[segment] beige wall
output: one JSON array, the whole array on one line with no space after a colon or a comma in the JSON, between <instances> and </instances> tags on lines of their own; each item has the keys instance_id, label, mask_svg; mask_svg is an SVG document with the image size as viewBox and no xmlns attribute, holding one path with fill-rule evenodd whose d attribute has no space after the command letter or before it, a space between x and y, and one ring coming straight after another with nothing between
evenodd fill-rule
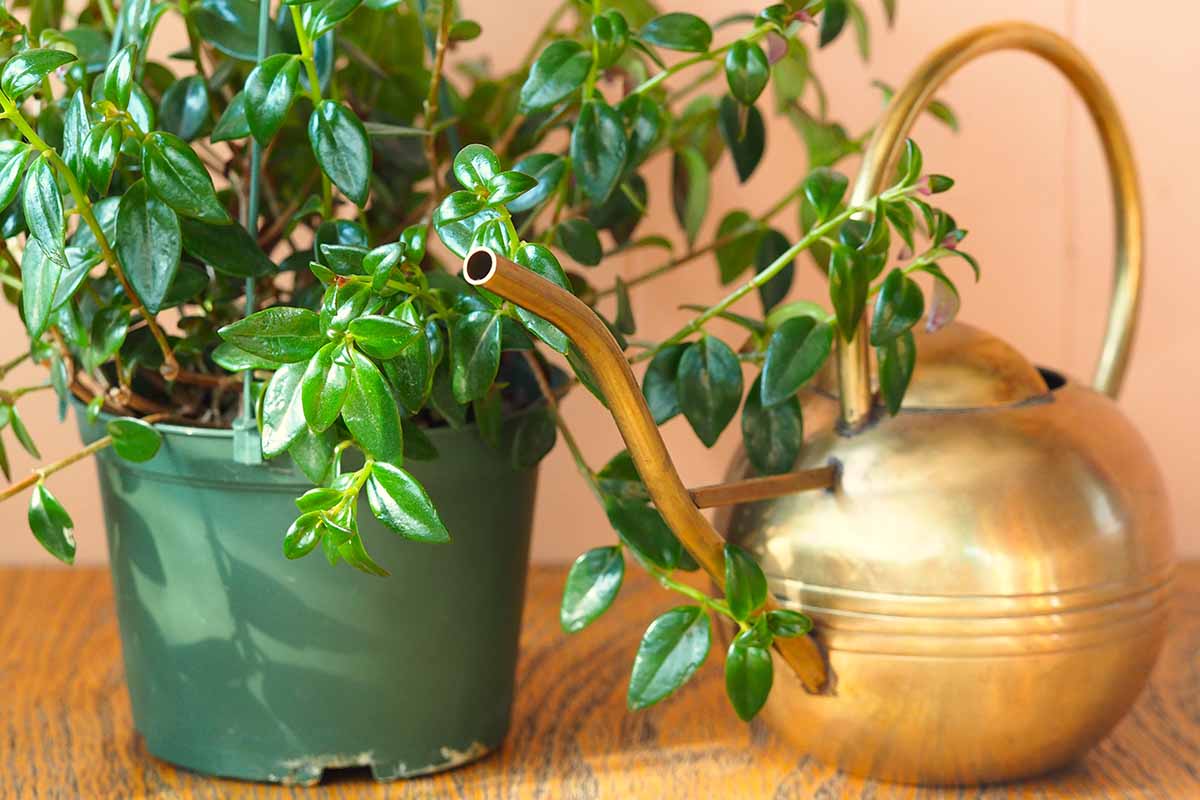
<instances>
[{"instance_id":1,"label":"beige wall","mask_svg":"<svg viewBox=\"0 0 1200 800\"><path fill-rule=\"evenodd\" d=\"M1193 79L1200 71L1200 53L1193 41L1200 10L1182 0L1156 5L1157 14L1140 14L1113 0L901 0L897 27L889 33L875 26L875 58L867 68L860 65L849 37L816 58L840 116L858 132L879 112L878 95L868 84L875 77L897 85L924 53L954 33L981 22L1022 17L1065 33L1093 58L1121 105L1139 158L1149 220L1149 275L1138 342L1122 404L1149 441L1168 480L1179 539L1184 553L1200 556L1200 531L1187 522L1200 515L1200 498L1189 490L1200 474L1196 443L1200 420L1188 407L1188 397L1200 388L1200 363L1189 341L1187 304L1200 294L1200 275L1191 258L1200 214L1193 197L1200 175L1193 143L1200 120ZM985 276L979 287L965 287L964 318L1002 334L1039 363L1058 367L1075 376L1090 376L1108 291L1112 232L1109 196L1098 148L1085 113L1056 74L1029 56L998 54L955 78L943 93L962 118L963 132L954 136L935 123L924 123L918 133L929 166L959 180L948 205L971 231L971 249L981 260ZM536 520L535 558L545 561L566 560L612 535L561 446L545 461ZM769 155L748 185L739 187L728 163L718 169L709 231L726 209L741 206L760 212L781 196L803 171L797 137L784 121L769 126ZM459 51L469 58L504 47L514 52L493 58L499 67L513 66L552 0L523 0L518 4L463 0L469 15L483 23L485 36ZM634 298L643 334L666 334L684 320L676 305L719 296L712 263L700 263L654 285ZM100 562L106 557L92 470L84 465L56 478L53 486L76 517L80 562ZM718 480L738 436L734 425L712 451L706 451L679 419L667 425L667 439L690 484ZM614 427L585 391L568 397L564 407L593 463L600 464L620 447ZM0 505L0 561L50 562L25 530L23 500ZM49 457L66 452L77 444L70 426L54 427L52 409L22 404ZM642 230L672 230L663 162L651 171L652 218ZM667 0L663 5L716 18L747 6L734 0ZM4 357L19 352L23 336L13 313L0 321ZM796 295L823 297L823 286L806 271ZM616 268L633 275L648 265L630 256ZM18 456L13 465L20 475L32 465ZM879 23L878 8L867 0L872 19Z\"/></svg>"}]
</instances>

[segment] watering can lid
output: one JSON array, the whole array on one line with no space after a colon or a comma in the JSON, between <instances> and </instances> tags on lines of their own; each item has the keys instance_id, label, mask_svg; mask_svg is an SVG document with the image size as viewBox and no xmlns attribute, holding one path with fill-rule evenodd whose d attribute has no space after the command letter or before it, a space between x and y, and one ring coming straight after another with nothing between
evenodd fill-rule
<instances>
[{"instance_id":1,"label":"watering can lid","mask_svg":"<svg viewBox=\"0 0 1200 800\"><path fill-rule=\"evenodd\" d=\"M917 362L911 382L903 402L904 409L956 409L1007 406L1027 401L1045 394L1050 390L1041 373L1017 350L999 338L976 327L956 321L934 333L918 332L916 338Z\"/></svg>"}]
</instances>

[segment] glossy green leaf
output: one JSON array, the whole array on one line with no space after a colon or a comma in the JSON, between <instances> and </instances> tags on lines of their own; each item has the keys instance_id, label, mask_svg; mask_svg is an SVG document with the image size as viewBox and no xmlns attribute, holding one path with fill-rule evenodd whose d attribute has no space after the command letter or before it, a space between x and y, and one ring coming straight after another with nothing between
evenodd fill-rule
<instances>
[{"instance_id":1,"label":"glossy green leaf","mask_svg":"<svg viewBox=\"0 0 1200 800\"><path fill-rule=\"evenodd\" d=\"M307 428L302 400L301 383L307 363L289 363L277 370L269 382L263 395L261 420L263 456L267 458L272 458L286 451Z\"/></svg>"},{"instance_id":2,"label":"glossy green leaf","mask_svg":"<svg viewBox=\"0 0 1200 800\"><path fill-rule=\"evenodd\" d=\"M188 15L203 39L224 54L245 61L254 61L256 54L256 36L258 5L254 0L202 0L192 4ZM276 52L281 49L278 32L273 25L269 33L268 52Z\"/></svg>"},{"instance_id":3,"label":"glossy green leaf","mask_svg":"<svg viewBox=\"0 0 1200 800\"><path fill-rule=\"evenodd\" d=\"M811 619L802 613L789 609L775 609L768 612L766 616L768 628L773 635L777 637L788 638L805 635L812 630L813 625Z\"/></svg>"},{"instance_id":4,"label":"glossy green leaf","mask_svg":"<svg viewBox=\"0 0 1200 800\"><path fill-rule=\"evenodd\" d=\"M632 308L632 303L628 288L620 276L616 276L614 284L614 292L616 299L616 314L614 322L615 326L620 333L628 336L636 333L636 324Z\"/></svg>"},{"instance_id":5,"label":"glossy green leaf","mask_svg":"<svg viewBox=\"0 0 1200 800\"><path fill-rule=\"evenodd\" d=\"M709 618L699 606L683 606L671 610L654 621L644 634L635 658L627 696L627 704L631 710L638 710L657 703L674 692L690 678L707 656L710 647L711 633Z\"/></svg>"},{"instance_id":6,"label":"glossy green leaf","mask_svg":"<svg viewBox=\"0 0 1200 800\"><path fill-rule=\"evenodd\" d=\"M894 415L898 413L915 367L916 357L915 340L910 329L877 349L880 391L890 414Z\"/></svg>"},{"instance_id":7,"label":"glossy green leaf","mask_svg":"<svg viewBox=\"0 0 1200 800\"><path fill-rule=\"evenodd\" d=\"M492 311L475 311L456 321L451 334L451 361L453 372L453 389L455 398L461 403L466 403L483 396L496 378L500 359L501 317Z\"/></svg>"},{"instance_id":8,"label":"glossy green leaf","mask_svg":"<svg viewBox=\"0 0 1200 800\"><path fill-rule=\"evenodd\" d=\"M56 181L54 170L45 157L39 157L34 159L28 170L22 197L24 217L29 234L41 247L45 257L61 268L67 268L64 243L65 229L63 205Z\"/></svg>"},{"instance_id":9,"label":"glossy green leaf","mask_svg":"<svg viewBox=\"0 0 1200 800\"><path fill-rule=\"evenodd\" d=\"M324 330L318 314L308 309L288 307L273 307L256 312L241 320L221 328L218 332L223 339L252 354L281 363L306 362L325 342Z\"/></svg>"},{"instance_id":10,"label":"glossy green leaf","mask_svg":"<svg viewBox=\"0 0 1200 800\"><path fill-rule=\"evenodd\" d=\"M798 316L784 320L776 329L768 342L762 376L762 404L766 407L774 406L794 397L801 387L816 374L825 363L832 349L834 330L830 323L807 316Z\"/></svg>"},{"instance_id":11,"label":"glossy green leaf","mask_svg":"<svg viewBox=\"0 0 1200 800\"><path fill-rule=\"evenodd\" d=\"M564 39L552 43L542 52L532 66L519 94L520 111L527 114L549 108L564 99L583 85L592 63L592 54L576 41L569 39Z\"/></svg>"},{"instance_id":12,"label":"glossy green leaf","mask_svg":"<svg viewBox=\"0 0 1200 800\"><path fill-rule=\"evenodd\" d=\"M21 299L24 322L31 341L39 340L48 328L52 319L53 301L60 282L65 272L63 268L46 258L43 250L36 240L31 239L27 243L22 259L22 292Z\"/></svg>"},{"instance_id":13,"label":"glossy green leaf","mask_svg":"<svg viewBox=\"0 0 1200 800\"><path fill-rule=\"evenodd\" d=\"M870 342L873 346L881 347L910 329L920 320L924 313L924 297L920 286L900 269L895 267L882 284L876 300L870 331Z\"/></svg>"},{"instance_id":14,"label":"glossy green leaf","mask_svg":"<svg viewBox=\"0 0 1200 800\"><path fill-rule=\"evenodd\" d=\"M761 395L761 377L752 384L743 409L741 419L743 442L749 461L760 475L783 474L789 472L795 463L803 443L803 424L801 408L798 398L791 396L771 406L764 405Z\"/></svg>"},{"instance_id":15,"label":"glossy green leaf","mask_svg":"<svg viewBox=\"0 0 1200 800\"><path fill-rule=\"evenodd\" d=\"M255 369L274 370L279 368L280 364L272 360L263 358L242 350L229 342L222 342L211 353L212 360L219 366L231 372L239 372L249 369Z\"/></svg>"},{"instance_id":16,"label":"glossy green leaf","mask_svg":"<svg viewBox=\"0 0 1200 800\"><path fill-rule=\"evenodd\" d=\"M340 22L349 16L361 4L363 0L311 0L303 5L304 28L311 39L318 40L326 33L333 29Z\"/></svg>"},{"instance_id":17,"label":"glossy green leaf","mask_svg":"<svg viewBox=\"0 0 1200 800\"><path fill-rule=\"evenodd\" d=\"M398 407L382 374L370 359L351 349L352 369L349 387L342 410L342 418L350 432L367 453L379 461L397 462L402 456L402 433Z\"/></svg>"},{"instance_id":18,"label":"glossy green leaf","mask_svg":"<svg viewBox=\"0 0 1200 800\"><path fill-rule=\"evenodd\" d=\"M74 524L68 513L44 484L39 482L31 493L27 517L29 526L37 539L50 554L64 563L73 564L77 545L73 533Z\"/></svg>"},{"instance_id":19,"label":"glossy green leaf","mask_svg":"<svg viewBox=\"0 0 1200 800\"><path fill-rule=\"evenodd\" d=\"M372 150L365 130L359 118L347 107L332 100L324 100L313 112L309 120L308 131L309 140L320 168L339 189L353 202L361 208L366 205L372 168Z\"/></svg>"},{"instance_id":20,"label":"glossy green leaf","mask_svg":"<svg viewBox=\"0 0 1200 800\"><path fill-rule=\"evenodd\" d=\"M460 190L451 193L444 198L438 208L438 225L455 222L471 216L483 210L486 206L485 201L472 191Z\"/></svg>"},{"instance_id":21,"label":"glossy green leaf","mask_svg":"<svg viewBox=\"0 0 1200 800\"><path fill-rule=\"evenodd\" d=\"M795 273L795 259L781 269L769 280L759 287L760 300L765 314L770 312L787 297L793 284ZM761 272L780 258L790 249L791 243L787 236L777 230L773 229L767 231L762 237L755 255L755 272Z\"/></svg>"},{"instance_id":22,"label":"glossy green leaf","mask_svg":"<svg viewBox=\"0 0 1200 800\"><path fill-rule=\"evenodd\" d=\"M803 187L805 197L817 213L818 220L823 221L833 216L839 208L848 186L848 179L843 175L827 167L818 167L808 174L804 182Z\"/></svg>"},{"instance_id":23,"label":"glossy green leaf","mask_svg":"<svg viewBox=\"0 0 1200 800\"><path fill-rule=\"evenodd\" d=\"M536 186L507 203L508 209L515 214L531 210L548 200L559 187L566 172L566 161L559 156L546 153L536 153L523 158L514 165L513 170L532 177L537 181Z\"/></svg>"},{"instance_id":24,"label":"glossy green leaf","mask_svg":"<svg viewBox=\"0 0 1200 800\"><path fill-rule=\"evenodd\" d=\"M179 214L206 222L221 224L231 221L228 214L217 198L212 180L199 158L187 143L173 134L157 131L146 136L142 143L142 167L145 180L154 194Z\"/></svg>"},{"instance_id":25,"label":"glossy green leaf","mask_svg":"<svg viewBox=\"0 0 1200 800\"><path fill-rule=\"evenodd\" d=\"M604 499L605 510L610 522L622 541L636 553L641 559L666 570L673 570L680 564L682 553L681 545L658 511L643 502L609 496Z\"/></svg>"},{"instance_id":26,"label":"glossy green leaf","mask_svg":"<svg viewBox=\"0 0 1200 800\"><path fill-rule=\"evenodd\" d=\"M761 569L749 553L736 545L727 543L724 547L725 577L725 594L730 610L736 619L744 621L766 602L768 590L766 578Z\"/></svg>"},{"instance_id":27,"label":"glossy green leaf","mask_svg":"<svg viewBox=\"0 0 1200 800\"><path fill-rule=\"evenodd\" d=\"M760 162L764 153L766 132L763 117L755 106L742 106L729 95L721 99L718 121L718 127L732 157L739 180L743 183L749 179Z\"/></svg>"},{"instance_id":28,"label":"glossy green leaf","mask_svg":"<svg viewBox=\"0 0 1200 800\"><path fill-rule=\"evenodd\" d=\"M551 412L544 407L532 410L522 415L517 422L510 453L510 461L516 469L525 469L535 466L553 449L557 439L557 427Z\"/></svg>"},{"instance_id":29,"label":"glossy green leaf","mask_svg":"<svg viewBox=\"0 0 1200 800\"><path fill-rule=\"evenodd\" d=\"M656 17L642 27L638 35L643 42L672 50L701 53L709 50L713 36L710 26L701 17L685 12L672 12Z\"/></svg>"},{"instance_id":30,"label":"glossy green leaf","mask_svg":"<svg viewBox=\"0 0 1200 800\"><path fill-rule=\"evenodd\" d=\"M421 329L409 323L390 317L375 315L366 315L351 321L348 330L360 348L369 355L381 359L390 359L397 356L416 343L425 343L425 334Z\"/></svg>"},{"instance_id":31,"label":"glossy green leaf","mask_svg":"<svg viewBox=\"0 0 1200 800\"><path fill-rule=\"evenodd\" d=\"M87 137L92 125L84 92L81 88L72 94L64 116L63 139L61 154L63 160L85 189L88 181L84 159ZM9 184L5 177L10 161L18 154L24 157L26 149L20 141L8 140L0 144L0 201L4 200ZM0 207L6 206L8 202L2 202Z\"/></svg>"},{"instance_id":32,"label":"glossy green leaf","mask_svg":"<svg viewBox=\"0 0 1200 800\"><path fill-rule=\"evenodd\" d=\"M83 166L88 182L96 192L107 192L111 182L124 139L123 126L117 121L99 123L91 128L84 141Z\"/></svg>"},{"instance_id":33,"label":"glossy green leaf","mask_svg":"<svg viewBox=\"0 0 1200 800\"><path fill-rule=\"evenodd\" d=\"M629 123L629 165L634 166L639 165L647 159L660 139L664 126L663 111L658 102L644 94L629 95L617 107Z\"/></svg>"},{"instance_id":34,"label":"glossy green leaf","mask_svg":"<svg viewBox=\"0 0 1200 800\"><path fill-rule=\"evenodd\" d=\"M187 142L197 138L207 125L210 118L210 108L208 94L204 79L196 74L179 80L170 86L163 95L159 108L159 124L161 128L174 134Z\"/></svg>"},{"instance_id":35,"label":"glossy green leaf","mask_svg":"<svg viewBox=\"0 0 1200 800\"><path fill-rule=\"evenodd\" d=\"M401 323L415 331L417 335L412 335L405 331L397 336L395 342L400 346L389 359L382 364L384 372L391 384L402 406L411 413L417 413L424 404L430 392L434 365L428 337L419 329L405 323ZM386 345L387 349L394 349L396 344Z\"/></svg>"},{"instance_id":36,"label":"glossy green leaf","mask_svg":"<svg viewBox=\"0 0 1200 800\"><path fill-rule=\"evenodd\" d=\"M301 381L301 394L305 418L310 428L317 432L322 432L329 428L339 416L348 391L351 368L350 357L341 343L329 342L319 349L309 361Z\"/></svg>"},{"instance_id":37,"label":"glossy green leaf","mask_svg":"<svg viewBox=\"0 0 1200 800\"><path fill-rule=\"evenodd\" d=\"M766 55L758 45L744 40L736 40L727 53L724 64L726 79L732 95L740 102L746 105L753 104L765 88L770 76L770 65Z\"/></svg>"},{"instance_id":38,"label":"glossy green leaf","mask_svg":"<svg viewBox=\"0 0 1200 800\"><path fill-rule=\"evenodd\" d=\"M656 423L661 425L681 412L677 383L680 360L689 346L685 344L676 344L666 346L657 352L649 364L643 379L642 391Z\"/></svg>"},{"instance_id":39,"label":"glossy green leaf","mask_svg":"<svg viewBox=\"0 0 1200 800\"><path fill-rule=\"evenodd\" d=\"M102 78L103 94L104 98L123 110L128 107L133 86L133 72L136 55L136 45L131 43L124 46L108 64Z\"/></svg>"},{"instance_id":40,"label":"glossy green leaf","mask_svg":"<svg viewBox=\"0 0 1200 800\"><path fill-rule=\"evenodd\" d=\"M844 28L848 15L849 0L827 0L821 17L819 31L819 46L824 47L834 41Z\"/></svg>"},{"instance_id":41,"label":"glossy green leaf","mask_svg":"<svg viewBox=\"0 0 1200 800\"><path fill-rule=\"evenodd\" d=\"M25 168L32 154L31 148L25 143L17 140L7 140L0 143L0 210L7 208L14 200L21 186Z\"/></svg>"},{"instance_id":42,"label":"glossy green leaf","mask_svg":"<svg viewBox=\"0 0 1200 800\"><path fill-rule=\"evenodd\" d=\"M245 98L244 111L251 132L258 141L265 144L275 135L285 120L297 94L301 65L300 59L292 54L282 53L269 57L257 66L246 79L244 89Z\"/></svg>"},{"instance_id":43,"label":"glossy green leaf","mask_svg":"<svg viewBox=\"0 0 1200 800\"><path fill-rule=\"evenodd\" d=\"M431 500L420 483L405 470L387 463L376 463L373 467L367 486L368 498L372 511L381 522L405 538L428 543L442 543L450 541L450 537Z\"/></svg>"},{"instance_id":44,"label":"glossy green leaf","mask_svg":"<svg viewBox=\"0 0 1200 800\"><path fill-rule=\"evenodd\" d=\"M624 576L625 564L621 548L616 546L593 548L577 558L568 572L560 610L560 624L565 632L574 633L585 628L609 608L618 593Z\"/></svg>"},{"instance_id":45,"label":"glossy green leaf","mask_svg":"<svg viewBox=\"0 0 1200 800\"><path fill-rule=\"evenodd\" d=\"M837 317L837 325L845 340L851 340L864 311L869 287L863 275L862 270L856 269L853 252L848 248L840 244L833 249L830 264L830 274L829 287L831 300Z\"/></svg>"},{"instance_id":46,"label":"glossy green leaf","mask_svg":"<svg viewBox=\"0 0 1200 800\"><path fill-rule=\"evenodd\" d=\"M246 97L245 92L240 92L232 98L211 132L209 139L213 142L231 141L244 138L252 134L246 114Z\"/></svg>"},{"instance_id":47,"label":"glossy green leaf","mask_svg":"<svg viewBox=\"0 0 1200 800\"><path fill-rule=\"evenodd\" d=\"M112 437L112 447L119 457L132 462L141 462L148 461L156 455L163 441L162 434L150 424L140 419L129 417L121 417L109 421L106 427L108 435Z\"/></svg>"},{"instance_id":48,"label":"glossy green leaf","mask_svg":"<svg viewBox=\"0 0 1200 800\"><path fill-rule=\"evenodd\" d=\"M182 236L182 249L194 258L210 266L218 272L235 277L260 277L274 273L277 269L246 229L236 222L228 225L213 225L194 219L184 217L179 219Z\"/></svg>"},{"instance_id":49,"label":"glossy green leaf","mask_svg":"<svg viewBox=\"0 0 1200 800\"><path fill-rule=\"evenodd\" d=\"M577 218L566 220L555 227L555 236L560 246L578 263L587 266L595 266L600 263L603 253L598 234L594 226L586 220Z\"/></svg>"},{"instance_id":50,"label":"glossy green leaf","mask_svg":"<svg viewBox=\"0 0 1200 800\"><path fill-rule=\"evenodd\" d=\"M117 232L114 247L129 280L141 300L153 314L162 308L164 299L178 270L181 250L181 232L178 218L173 210L151 193L144 180L139 180L130 187L121 198L117 219Z\"/></svg>"},{"instance_id":51,"label":"glossy green leaf","mask_svg":"<svg viewBox=\"0 0 1200 800\"><path fill-rule=\"evenodd\" d=\"M488 194L487 201L489 205L503 205L512 201L536 187L538 183L537 179L516 171L506 171L498 174L486 182L486 187Z\"/></svg>"},{"instance_id":52,"label":"glossy green leaf","mask_svg":"<svg viewBox=\"0 0 1200 800\"><path fill-rule=\"evenodd\" d=\"M10 56L0 74L0 89L17 104L28 94L38 87L47 76L57 69L76 60L76 56L63 50L40 48L25 50Z\"/></svg>"},{"instance_id":53,"label":"glossy green leaf","mask_svg":"<svg viewBox=\"0 0 1200 800\"><path fill-rule=\"evenodd\" d=\"M323 515L316 511L312 511L301 515L294 521L285 534L283 542L283 553L287 559L298 559L310 553L320 541L321 537Z\"/></svg>"},{"instance_id":54,"label":"glossy green leaf","mask_svg":"<svg viewBox=\"0 0 1200 800\"><path fill-rule=\"evenodd\" d=\"M923 168L923 157L920 149L912 138L906 140L905 149L897 167L897 173L902 186L913 186L921 176Z\"/></svg>"},{"instance_id":55,"label":"glossy green leaf","mask_svg":"<svg viewBox=\"0 0 1200 800\"><path fill-rule=\"evenodd\" d=\"M628 44L629 31L628 24L624 16L615 9L610 9L592 18L591 29L592 35L597 44L598 58L598 65L599 69L605 69L613 65L624 51Z\"/></svg>"},{"instance_id":56,"label":"glossy green leaf","mask_svg":"<svg viewBox=\"0 0 1200 800\"><path fill-rule=\"evenodd\" d=\"M726 694L739 717L747 722L754 718L767 700L773 683L773 665L771 652L767 648L743 642L739 637L730 644L726 654L725 677Z\"/></svg>"},{"instance_id":57,"label":"glossy green leaf","mask_svg":"<svg viewBox=\"0 0 1200 800\"><path fill-rule=\"evenodd\" d=\"M677 387L680 408L700 440L709 448L714 445L722 432L737 412L743 389L741 366L736 354L719 339L706 335L699 341L689 346L681 357L678 368Z\"/></svg>"},{"instance_id":58,"label":"glossy green leaf","mask_svg":"<svg viewBox=\"0 0 1200 800\"><path fill-rule=\"evenodd\" d=\"M499 159L489 147L481 144L470 144L460 150L455 156L452 169L456 179L465 190L473 190L486 188L489 182L498 176L502 171Z\"/></svg>"},{"instance_id":59,"label":"glossy green leaf","mask_svg":"<svg viewBox=\"0 0 1200 800\"><path fill-rule=\"evenodd\" d=\"M716 248L716 256L722 284L728 284L737 279L754 261L763 233L762 225L745 211L740 209L728 212L719 223L716 235L717 241L727 242Z\"/></svg>"},{"instance_id":60,"label":"glossy green leaf","mask_svg":"<svg viewBox=\"0 0 1200 800\"><path fill-rule=\"evenodd\" d=\"M603 203L617 187L624 169L628 152L628 145L621 115L601 99L593 99L585 102L580 112L571 136L570 153L577 182L584 195L597 204Z\"/></svg>"},{"instance_id":61,"label":"glossy green leaf","mask_svg":"<svg viewBox=\"0 0 1200 800\"><path fill-rule=\"evenodd\" d=\"M686 236L689 245L694 243L708 209L710 189L710 171L703 155L699 150L690 145L675 151L672 170L672 191L673 205L677 219Z\"/></svg>"}]
</instances>

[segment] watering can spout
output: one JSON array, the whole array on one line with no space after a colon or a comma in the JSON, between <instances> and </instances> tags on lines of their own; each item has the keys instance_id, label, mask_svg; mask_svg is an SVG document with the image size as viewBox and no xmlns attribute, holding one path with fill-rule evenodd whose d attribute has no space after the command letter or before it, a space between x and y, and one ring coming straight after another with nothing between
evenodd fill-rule
<instances>
[{"instance_id":1,"label":"watering can spout","mask_svg":"<svg viewBox=\"0 0 1200 800\"><path fill-rule=\"evenodd\" d=\"M603 321L585 304L569 292L486 248L475 248L464 259L463 276L470 284L482 287L543 318L562 330L589 364L629 452L659 512L695 560L720 587L724 588L724 541L700 511L700 507L773 497L803 489L830 487L837 474L833 467L698 489L691 493L682 483L624 355ZM821 691L826 685L825 662L812 639L805 637L776 640L775 646L809 691ZM768 607L774 607L774 599L768 599Z\"/></svg>"}]
</instances>

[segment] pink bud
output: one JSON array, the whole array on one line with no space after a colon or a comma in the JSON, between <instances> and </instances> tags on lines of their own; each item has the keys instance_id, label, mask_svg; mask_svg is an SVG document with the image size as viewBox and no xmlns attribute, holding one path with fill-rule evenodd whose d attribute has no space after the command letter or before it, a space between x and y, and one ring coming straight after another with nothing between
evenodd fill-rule
<instances>
[{"instance_id":1,"label":"pink bud","mask_svg":"<svg viewBox=\"0 0 1200 800\"><path fill-rule=\"evenodd\" d=\"M960 240L953 232L944 238L940 244L940 246L950 250L956 250Z\"/></svg>"},{"instance_id":2,"label":"pink bud","mask_svg":"<svg viewBox=\"0 0 1200 800\"><path fill-rule=\"evenodd\" d=\"M773 31L768 33L766 38L767 44L767 53L769 62L772 66L777 63L786 56L788 49L788 42L781 36Z\"/></svg>"},{"instance_id":3,"label":"pink bud","mask_svg":"<svg viewBox=\"0 0 1200 800\"><path fill-rule=\"evenodd\" d=\"M907 260L913 256L912 252L907 246L903 246L897 253L897 259L902 261Z\"/></svg>"},{"instance_id":4,"label":"pink bud","mask_svg":"<svg viewBox=\"0 0 1200 800\"><path fill-rule=\"evenodd\" d=\"M960 299L957 293L941 280L934 280L931 299L931 307L926 324L927 331L932 333L941 329L955 318L960 308Z\"/></svg>"},{"instance_id":5,"label":"pink bud","mask_svg":"<svg viewBox=\"0 0 1200 800\"><path fill-rule=\"evenodd\" d=\"M815 25L817 24L815 18L805 10L799 10L794 13L793 18L798 22Z\"/></svg>"},{"instance_id":6,"label":"pink bud","mask_svg":"<svg viewBox=\"0 0 1200 800\"><path fill-rule=\"evenodd\" d=\"M916 191L921 195L928 196L932 194L930 179L929 175L922 175L915 184Z\"/></svg>"}]
</instances>

